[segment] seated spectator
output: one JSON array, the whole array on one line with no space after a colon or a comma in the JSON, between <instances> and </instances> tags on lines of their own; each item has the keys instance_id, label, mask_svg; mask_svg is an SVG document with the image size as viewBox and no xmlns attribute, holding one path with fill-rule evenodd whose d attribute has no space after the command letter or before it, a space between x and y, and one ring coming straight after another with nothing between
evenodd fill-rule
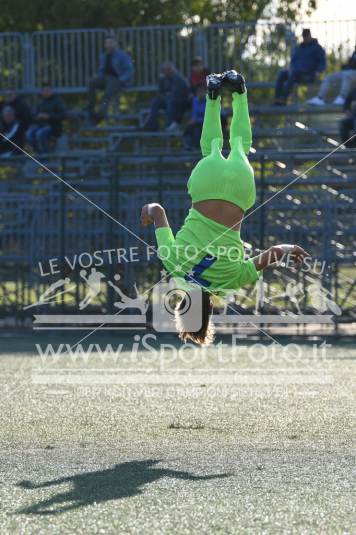
<instances>
[{"instance_id":1,"label":"seated spectator","mask_svg":"<svg viewBox=\"0 0 356 535\"><path fill-rule=\"evenodd\" d=\"M17 95L16 90L8 90L6 94L5 100L2 106L11 106L15 110L16 118L20 123L23 129L27 130L30 125L32 120L32 116L30 108L24 99Z\"/></svg>"},{"instance_id":2,"label":"seated spectator","mask_svg":"<svg viewBox=\"0 0 356 535\"><path fill-rule=\"evenodd\" d=\"M206 105L206 85L201 84L201 85L196 87L196 93L192 100L192 108L191 117L186 127L183 135L185 148L188 150L195 148L199 148L205 109Z\"/></svg>"},{"instance_id":3,"label":"seated spectator","mask_svg":"<svg viewBox=\"0 0 356 535\"><path fill-rule=\"evenodd\" d=\"M206 87L206 77L209 73L209 70L204 65L204 63L201 57L198 56L193 59L191 66L190 86L191 92L195 95L197 91L202 85Z\"/></svg>"},{"instance_id":4,"label":"seated spectator","mask_svg":"<svg viewBox=\"0 0 356 535\"><path fill-rule=\"evenodd\" d=\"M165 62L162 67L162 73L159 80L158 89L158 94L153 100L151 106L151 113L143 128L145 130L157 131L159 128L159 110L164 110L166 114L166 131L172 131L176 130L183 117L185 111L189 105L189 89L188 82L180 72L176 70L175 66L170 62Z\"/></svg>"},{"instance_id":5,"label":"seated spectator","mask_svg":"<svg viewBox=\"0 0 356 535\"><path fill-rule=\"evenodd\" d=\"M62 132L62 123L65 116L65 109L64 104L60 96L55 93L48 82L42 84L41 99L37 106L34 118L34 122L26 132L26 138L36 152L45 153L49 153L49 142L51 137L59 138Z\"/></svg>"},{"instance_id":6,"label":"seated spectator","mask_svg":"<svg viewBox=\"0 0 356 535\"><path fill-rule=\"evenodd\" d=\"M325 99L331 88L336 84L339 88L339 92L333 102L334 105L344 106L346 97L351 91L352 87L356 85L356 46L354 51L347 63L343 65L341 71L332 73L326 76L321 85L317 96L307 101L308 104L322 106L325 104Z\"/></svg>"},{"instance_id":7,"label":"seated spectator","mask_svg":"<svg viewBox=\"0 0 356 535\"><path fill-rule=\"evenodd\" d=\"M326 69L326 57L325 52L316 39L312 38L311 33L309 29L303 29L302 35L303 39L302 43L296 46L292 54L290 66L288 70L281 70L276 81L275 92L275 105L285 105L290 94L295 84L310 84L320 79L320 74Z\"/></svg>"},{"instance_id":8,"label":"seated spectator","mask_svg":"<svg viewBox=\"0 0 356 535\"><path fill-rule=\"evenodd\" d=\"M356 140L355 138L347 142L354 132L356 134L356 88L354 88L347 97L344 104L345 118L340 121L340 135L342 143L349 148L356 147Z\"/></svg>"},{"instance_id":9,"label":"seated spectator","mask_svg":"<svg viewBox=\"0 0 356 535\"><path fill-rule=\"evenodd\" d=\"M128 86L133 76L134 70L132 59L126 52L119 47L115 36L109 35L104 41L105 50L100 54L99 63L99 68L97 76L90 81L88 91L88 107L86 108L91 118L95 123L106 116L109 104L112 98L119 94L124 88ZM98 113L95 113L96 98L96 90L100 89L104 91L103 99L99 107Z\"/></svg>"},{"instance_id":10,"label":"seated spectator","mask_svg":"<svg viewBox=\"0 0 356 535\"><path fill-rule=\"evenodd\" d=\"M21 154L21 150L17 147L23 147L24 139L24 130L16 116L15 111L11 106L5 105L1 111L1 122L0 131L3 136L0 136L0 157L5 158L15 154ZM6 135L6 139L2 137Z\"/></svg>"}]
</instances>

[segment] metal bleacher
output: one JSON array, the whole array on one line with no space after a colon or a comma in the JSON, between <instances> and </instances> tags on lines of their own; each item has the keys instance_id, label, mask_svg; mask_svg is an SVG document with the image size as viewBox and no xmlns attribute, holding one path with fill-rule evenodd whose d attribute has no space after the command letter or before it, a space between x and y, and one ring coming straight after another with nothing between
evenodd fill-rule
<instances>
[{"instance_id":1,"label":"metal bleacher","mask_svg":"<svg viewBox=\"0 0 356 535\"><path fill-rule=\"evenodd\" d=\"M142 113L148 103L139 97L136 108L111 114L107 121L94 127L79 118L79 128L67 133L67 149L54 152L35 161L23 155L0 161L0 316L14 315L20 323L33 312L24 312L23 307L34 299L49 280L39 273L39 265L46 265L50 259L72 258L81 253L117 248L144 250L143 241L154 246L153 229L139 226L139 213L143 203L157 201L165 205L174 230L178 229L189 207L186 185L190 172L200 157L199 151L184 151L181 132L168 134L164 131L152 133L139 130ZM256 211L247 217L243 227L243 239L256 251L279 242L298 242L328 267L322 275L323 285L340 297L343 304L343 321L350 321L356 312L355 268L356 234L356 149L338 148L338 123L341 116L340 108L329 106L319 108L297 103L284 107L273 107L255 96L251 90L250 109L253 126L253 148L249 157L255 171L257 191ZM151 259L136 266L124 262L116 267L128 288L136 281L143 286L147 285L147 274L153 283L159 275L159 263ZM251 79L255 90L266 89L271 81ZM82 291L79 280L72 298L77 303ZM59 272L66 277L66 267L59 260ZM126 32L127 42L136 38L134 33ZM112 304L108 298L104 305L108 310ZM143 90L148 91L152 87L146 84ZM286 276L278 272L278 277ZM226 106L229 115L229 102Z\"/></svg>"}]
</instances>

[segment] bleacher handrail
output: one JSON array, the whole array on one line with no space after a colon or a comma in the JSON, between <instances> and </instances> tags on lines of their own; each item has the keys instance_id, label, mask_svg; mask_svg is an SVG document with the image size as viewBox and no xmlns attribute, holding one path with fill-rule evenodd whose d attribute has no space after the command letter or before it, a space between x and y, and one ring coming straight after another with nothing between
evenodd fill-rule
<instances>
[{"instance_id":1,"label":"bleacher handrail","mask_svg":"<svg viewBox=\"0 0 356 535\"><path fill-rule=\"evenodd\" d=\"M303 23L284 23L278 20L270 21L262 20L257 22L217 23L206 25L157 25L137 27L124 27L111 29L117 34L120 43L133 57L136 69L132 87L137 90L152 90L156 85L162 61L171 59L184 74L188 75L192 58L199 54L213 71L222 71L233 66L238 68L246 74L252 84L270 82L274 78L276 70L288 61L291 48L295 43ZM0 76L1 91L15 87L23 93L36 93L45 79L49 79L57 90L64 93L76 93L85 91L89 80L97 71L99 56L107 30L103 28L43 30L24 34L17 32L0 33L0 53L2 61L2 72ZM309 26L329 53L343 62L353 48L356 31L356 20L339 21L307 21Z\"/></svg>"}]
</instances>

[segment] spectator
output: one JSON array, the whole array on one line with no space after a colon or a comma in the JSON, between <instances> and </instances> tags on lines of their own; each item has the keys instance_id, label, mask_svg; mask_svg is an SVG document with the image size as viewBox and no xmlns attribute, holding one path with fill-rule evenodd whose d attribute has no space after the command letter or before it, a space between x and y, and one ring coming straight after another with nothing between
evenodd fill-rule
<instances>
[{"instance_id":1,"label":"spectator","mask_svg":"<svg viewBox=\"0 0 356 535\"><path fill-rule=\"evenodd\" d=\"M162 108L166 114L166 131L173 131L177 129L179 123L182 119L183 115L189 104L189 88L187 80L183 76L175 67L172 62L165 62L162 67L162 73L159 80L158 89L158 95L154 98L152 102L150 115L143 128L147 130L157 131L159 127L159 112Z\"/></svg>"},{"instance_id":2,"label":"spectator","mask_svg":"<svg viewBox=\"0 0 356 535\"><path fill-rule=\"evenodd\" d=\"M198 56L193 59L191 66L190 86L191 92L195 95L197 91L202 85L206 87L206 77L209 73L209 71L204 65L203 61L201 57Z\"/></svg>"},{"instance_id":3,"label":"spectator","mask_svg":"<svg viewBox=\"0 0 356 535\"><path fill-rule=\"evenodd\" d=\"M340 121L340 134L341 140L347 147L351 148L356 146L356 142L355 138L349 141L347 141L356 131L356 88L354 88L347 97L344 104L345 118Z\"/></svg>"},{"instance_id":4,"label":"spectator","mask_svg":"<svg viewBox=\"0 0 356 535\"><path fill-rule=\"evenodd\" d=\"M110 35L106 37L104 45L106 50L100 54L99 63L99 68L97 76L90 81L88 91L88 105L87 109L92 119L96 121L106 116L110 100L117 95L128 85L132 78L134 70L132 59L126 52L119 47L115 36ZM103 99L99 108L99 112L95 114L96 94L97 89L104 91Z\"/></svg>"},{"instance_id":5,"label":"spectator","mask_svg":"<svg viewBox=\"0 0 356 535\"><path fill-rule=\"evenodd\" d=\"M8 105L4 105L1 111L1 132L7 139L1 136L0 137L0 157L3 158L9 157L14 154L19 154L22 152L16 147L23 147L24 139L24 130L20 122L16 117L15 109ZM14 146L11 141L15 144Z\"/></svg>"},{"instance_id":6,"label":"spectator","mask_svg":"<svg viewBox=\"0 0 356 535\"><path fill-rule=\"evenodd\" d=\"M206 105L206 84L202 84L196 87L196 93L192 100L192 108L191 117L187 125L183 135L185 147L188 151L194 148L199 148L205 109Z\"/></svg>"},{"instance_id":7,"label":"spectator","mask_svg":"<svg viewBox=\"0 0 356 535\"><path fill-rule=\"evenodd\" d=\"M339 92L333 102L334 105L344 106L346 97L350 92L353 86L356 85L356 48L346 64L342 66L342 71L332 73L326 76L321 85L318 95L307 101L308 104L322 106L325 104L325 98L329 92L330 88L335 85L339 85Z\"/></svg>"},{"instance_id":8,"label":"spectator","mask_svg":"<svg viewBox=\"0 0 356 535\"><path fill-rule=\"evenodd\" d=\"M32 116L30 108L24 99L18 96L16 90L8 90L6 94L5 101L3 104L3 107L7 106L11 106L15 110L16 118L19 122L23 130L27 130L30 125L32 120Z\"/></svg>"},{"instance_id":9,"label":"spectator","mask_svg":"<svg viewBox=\"0 0 356 535\"><path fill-rule=\"evenodd\" d=\"M27 141L31 144L34 150L43 153L49 153L49 142L51 137L59 138L62 132L62 123L65 116L65 108L61 97L55 93L48 82L42 84L41 99L36 109L34 120L34 124L30 126L26 134Z\"/></svg>"},{"instance_id":10,"label":"spectator","mask_svg":"<svg viewBox=\"0 0 356 535\"><path fill-rule=\"evenodd\" d=\"M290 66L288 70L281 70L276 81L275 92L275 105L282 105L286 104L287 99L293 88L296 83L303 83L310 84L319 79L321 73L326 69L326 57L325 52L316 39L312 38L311 33L309 29L303 29L302 35L303 39L302 43L296 46L292 54Z\"/></svg>"}]
</instances>

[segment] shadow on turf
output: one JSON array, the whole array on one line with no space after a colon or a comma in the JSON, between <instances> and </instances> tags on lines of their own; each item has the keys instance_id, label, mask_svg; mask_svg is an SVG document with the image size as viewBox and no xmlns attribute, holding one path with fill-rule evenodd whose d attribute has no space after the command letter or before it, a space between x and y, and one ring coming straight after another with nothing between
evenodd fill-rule
<instances>
[{"instance_id":1,"label":"shadow on turf","mask_svg":"<svg viewBox=\"0 0 356 535\"><path fill-rule=\"evenodd\" d=\"M17 510L18 514L54 515L73 510L93 504L135 496L143 492L142 486L166 477L195 481L203 481L218 478L224 478L229 474L219 474L203 476L196 476L188 472L154 467L160 460L146 460L144 461L133 461L115 465L114 467L106 470L79 474L67 477L51 480L36 484L30 481L21 481L16 485L25 489L41 489L67 483L73 483L73 488L67 491L58 493L50 498L36 503L28 507Z\"/></svg>"}]
</instances>

